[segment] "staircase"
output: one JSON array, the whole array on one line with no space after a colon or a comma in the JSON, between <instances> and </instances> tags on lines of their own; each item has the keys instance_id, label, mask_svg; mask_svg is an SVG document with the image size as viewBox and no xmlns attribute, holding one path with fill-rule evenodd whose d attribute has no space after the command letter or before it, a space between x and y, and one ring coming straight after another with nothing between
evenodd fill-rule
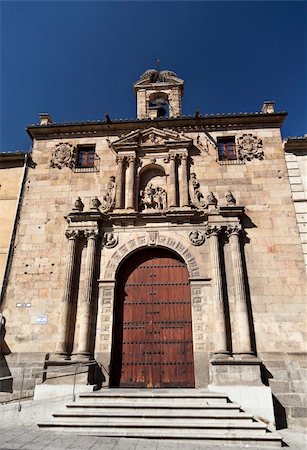
<instances>
[{"instance_id":1,"label":"staircase","mask_svg":"<svg viewBox=\"0 0 307 450\"><path fill-rule=\"evenodd\" d=\"M102 391L80 394L76 402L67 404L65 411L53 414L54 420L50 422L37 424L40 428L74 432L80 434L113 437L124 437L128 438L185 440L212 443L247 445L256 445L266 447L282 447L282 439L280 435L269 430L267 426L242 410L239 405L231 402L226 395L205 390L187 389L156 389L151 390L125 389L109 389Z\"/></svg>"}]
</instances>

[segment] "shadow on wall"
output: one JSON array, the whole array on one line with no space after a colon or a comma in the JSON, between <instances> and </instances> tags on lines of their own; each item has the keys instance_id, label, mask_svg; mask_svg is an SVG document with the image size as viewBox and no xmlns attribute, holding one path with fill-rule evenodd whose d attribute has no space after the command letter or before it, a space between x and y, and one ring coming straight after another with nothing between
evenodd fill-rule
<instances>
[{"instance_id":1,"label":"shadow on wall","mask_svg":"<svg viewBox=\"0 0 307 450\"><path fill-rule=\"evenodd\" d=\"M288 428L286 415L286 411L284 407L280 402L274 395L272 392L272 395L273 405L275 420L276 428L277 430L281 429ZM274 378L272 374L266 367L262 362L261 367L261 379L264 385L268 386L270 385L269 380Z\"/></svg>"},{"instance_id":2,"label":"shadow on wall","mask_svg":"<svg viewBox=\"0 0 307 450\"><path fill-rule=\"evenodd\" d=\"M1 378L11 377L11 373L6 361L5 356L10 354L11 352L7 345L5 341L5 319L1 314L0 318L0 392L9 393L13 393L13 380L12 378L1 380Z\"/></svg>"}]
</instances>

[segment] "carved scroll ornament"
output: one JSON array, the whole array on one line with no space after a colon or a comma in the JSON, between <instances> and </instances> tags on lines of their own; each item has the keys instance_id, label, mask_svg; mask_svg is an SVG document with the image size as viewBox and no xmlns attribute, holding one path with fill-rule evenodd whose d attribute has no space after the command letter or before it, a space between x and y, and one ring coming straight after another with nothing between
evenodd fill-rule
<instances>
[{"instance_id":1,"label":"carved scroll ornament","mask_svg":"<svg viewBox=\"0 0 307 450\"><path fill-rule=\"evenodd\" d=\"M60 143L55 146L55 147L52 153L50 164L50 167L55 168L62 169L63 167L67 167L72 168L73 165L75 161L76 155L76 149L72 144L66 143Z\"/></svg>"},{"instance_id":2,"label":"carved scroll ornament","mask_svg":"<svg viewBox=\"0 0 307 450\"><path fill-rule=\"evenodd\" d=\"M244 134L237 139L238 147L238 154L240 160L245 160L249 161L255 158L262 160L264 159L264 153L262 149L262 140L251 134Z\"/></svg>"},{"instance_id":3,"label":"carved scroll ornament","mask_svg":"<svg viewBox=\"0 0 307 450\"><path fill-rule=\"evenodd\" d=\"M196 177L196 173L191 173L191 175L189 185L189 190L191 202L197 209L204 209L208 208L209 205L217 206L218 201L212 192L210 192L207 196L207 200L205 200L204 196L200 190L200 185Z\"/></svg>"},{"instance_id":4,"label":"carved scroll ornament","mask_svg":"<svg viewBox=\"0 0 307 450\"><path fill-rule=\"evenodd\" d=\"M104 195L102 204L101 209L105 212L111 211L115 206L115 202L116 186L115 177L111 176L107 185L107 190L105 195Z\"/></svg>"}]
</instances>

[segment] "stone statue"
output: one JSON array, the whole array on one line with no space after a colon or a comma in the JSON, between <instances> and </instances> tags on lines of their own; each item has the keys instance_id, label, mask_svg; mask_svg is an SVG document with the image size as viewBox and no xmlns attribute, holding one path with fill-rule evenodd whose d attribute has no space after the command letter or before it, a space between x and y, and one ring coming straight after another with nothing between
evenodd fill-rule
<instances>
[{"instance_id":1,"label":"stone statue","mask_svg":"<svg viewBox=\"0 0 307 450\"><path fill-rule=\"evenodd\" d=\"M113 209L115 205L115 204L116 184L114 176L111 176L107 185L107 189L106 193L103 198L102 208L103 212L107 212Z\"/></svg>"},{"instance_id":2,"label":"stone statue","mask_svg":"<svg viewBox=\"0 0 307 450\"><path fill-rule=\"evenodd\" d=\"M152 209L165 210L167 207L167 195L165 189L161 187L154 188L150 182L140 193L140 204L141 208L145 210Z\"/></svg>"}]
</instances>

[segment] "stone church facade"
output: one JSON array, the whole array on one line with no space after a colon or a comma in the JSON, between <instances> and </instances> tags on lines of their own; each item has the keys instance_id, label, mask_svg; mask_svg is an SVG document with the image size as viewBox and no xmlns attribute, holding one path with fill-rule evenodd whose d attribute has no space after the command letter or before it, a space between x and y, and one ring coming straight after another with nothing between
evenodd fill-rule
<instances>
[{"instance_id":1,"label":"stone church facade","mask_svg":"<svg viewBox=\"0 0 307 450\"><path fill-rule=\"evenodd\" d=\"M13 383L6 383L0 397L5 400L18 392L22 368L26 367L24 389L32 392L40 370L47 369L42 385L48 382L48 372L69 367L77 362L95 361L101 365L100 386L153 388L172 387L214 388L254 403L256 413L265 415L272 407L272 391L275 407L286 415L288 423L301 423L306 412L306 386L303 380L306 371L305 270L303 253L293 204L280 131L286 112L274 112L274 103L265 102L261 112L239 114L182 116L181 103L184 83L174 72L149 70L134 85L137 102L137 119L132 121L111 121L56 124L47 113L40 116L40 124L28 126L28 132L33 141L32 163L28 170L7 290L2 307L3 314L1 376L13 375ZM94 375L91 384L99 383Z\"/></svg>"}]
</instances>

